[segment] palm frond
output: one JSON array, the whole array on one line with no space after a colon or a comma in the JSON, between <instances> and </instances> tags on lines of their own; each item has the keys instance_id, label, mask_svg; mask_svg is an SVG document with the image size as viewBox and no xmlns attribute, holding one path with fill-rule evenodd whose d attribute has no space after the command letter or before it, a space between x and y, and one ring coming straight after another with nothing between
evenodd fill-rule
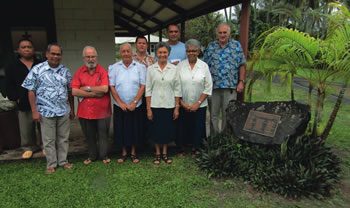
<instances>
[{"instance_id":1,"label":"palm frond","mask_svg":"<svg viewBox=\"0 0 350 208\"><path fill-rule=\"evenodd\" d=\"M300 32L296 30L284 28L280 28L268 35L267 36L260 50L262 57L266 51L272 51L277 52L279 56L287 58L294 55L298 56L298 62L304 62L308 64L312 63L312 61L319 51L319 40L312 37L307 34Z\"/></svg>"}]
</instances>

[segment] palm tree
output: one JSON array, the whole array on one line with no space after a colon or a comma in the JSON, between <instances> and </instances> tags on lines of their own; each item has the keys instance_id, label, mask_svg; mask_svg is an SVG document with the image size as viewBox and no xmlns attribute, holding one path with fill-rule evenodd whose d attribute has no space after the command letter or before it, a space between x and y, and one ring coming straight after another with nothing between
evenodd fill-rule
<instances>
[{"instance_id":1,"label":"palm tree","mask_svg":"<svg viewBox=\"0 0 350 208\"><path fill-rule=\"evenodd\" d=\"M342 51L343 51L343 55L338 62L335 63L335 65L339 70L343 72L344 81L336 102L335 103L332 111L329 118L326 126L321 136L324 141L328 136L333 125L336 117L341 105L345 91L346 91L350 77L350 54L349 50L350 44L349 39L350 41L350 27L349 23L350 19L350 14L349 10L345 5L335 4L329 4L333 7L336 8L341 12L337 12L334 16L330 16L330 28L334 28L334 32L329 34L332 40L336 41L339 40L344 40L340 42L345 42L348 44L340 46Z\"/></svg>"},{"instance_id":2,"label":"palm tree","mask_svg":"<svg viewBox=\"0 0 350 208\"><path fill-rule=\"evenodd\" d=\"M269 77L276 72L285 72L291 74L292 78L295 74L308 80L309 85L317 89L317 98L314 113L312 132L313 137L321 136L318 133L318 127L322 120L323 114L323 108L327 87L331 79L339 75L349 74L349 59L350 28L349 23L350 17L345 21L341 20L342 27L328 27L333 29L327 33L329 34L325 39L315 38L306 33L300 32L296 30L281 27L270 32L263 40L259 50L259 63L257 63L258 68L266 72ZM321 133L323 140L327 136L331 127L327 125L325 134ZM329 120L329 122L334 122L334 118ZM332 13L329 18L335 17ZM339 98L341 101L341 93Z\"/></svg>"}]
</instances>

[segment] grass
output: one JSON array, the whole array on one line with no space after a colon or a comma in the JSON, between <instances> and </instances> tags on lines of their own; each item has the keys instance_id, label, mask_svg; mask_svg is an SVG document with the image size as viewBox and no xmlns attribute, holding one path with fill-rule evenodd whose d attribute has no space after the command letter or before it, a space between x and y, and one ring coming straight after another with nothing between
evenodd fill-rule
<instances>
[{"instance_id":1,"label":"grass","mask_svg":"<svg viewBox=\"0 0 350 208\"><path fill-rule=\"evenodd\" d=\"M229 208L234 207L256 207L260 208L279 207L287 208L296 207L318 208L322 207L350 207L350 145L349 135L350 117L350 106L347 104L342 106L332 131L327 142L342 159L343 178L342 182L334 191L332 196L323 200L312 199L289 200L275 194L255 192L249 185L238 179L210 179L196 167L194 160L190 156L184 157L174 157L174 162L171 166L163 163L158 167L152 164L152 158L147 154L142 156L140 164L135 165L128 161L122 165L115 163L116 157L108 167L100 162L95 162L88 166L84 166L82 162L85 157L81 156L71 156L70 159L75 165L73 170L64 170L60 169L53 175L44 175L45 165L44 159L35 159L28 161L0 162L0 207L8 208L15 207L162 207L225 207ZM274 85L271 94L266 94L263 83L259 82L254 87L254 101L288 99L288 92L278 85ZM307 93L297 90L296 95L296 100L305 100ZM332 108L332 102L327 101L324 112L329 113Z\"/></svg>"}]
</instances>

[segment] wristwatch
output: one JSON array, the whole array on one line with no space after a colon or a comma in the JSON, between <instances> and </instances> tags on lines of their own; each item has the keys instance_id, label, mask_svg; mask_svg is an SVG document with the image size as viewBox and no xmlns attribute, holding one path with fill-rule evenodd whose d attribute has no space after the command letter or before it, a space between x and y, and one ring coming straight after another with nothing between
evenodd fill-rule
<instances>
[{"instance_id":1,"label":"wristwatch","mask_svg":"<svg viewBox=\"0 0 350 208\"><path fill-rule=\"evenodd\" d=\"M87 92L91 92L92 91L90 86L85 87L87 88Z\"/></svg>"},{"instance_id":2,"label":"wristwatch","mask_svg":"<svg viewBox=\"0 0 350 208\"><path fill-rule=\"evenodd\" d=\"M133 103L137 104L138 101L136 100L134 100Z\"/></svg>"},{"instance_id":3,"label":"wristwatch","mask_svg":"<svg viewBox=\"0 0 350 208\"><path fill-rule=\"evenodd\" d=\"M203 102L199 100L197 102L200 104Z\"/></svg>"},{"instance_id":4,"label":"wristwatch","mask_svg":"<svg viewBox=\"0 0 350 208\"><path fill-rule=\"evenodd\" d=\"M242 83L245 84L247 82L243 79L239 79L240 82L244 82Z\"/></svg>"}]
</instances>

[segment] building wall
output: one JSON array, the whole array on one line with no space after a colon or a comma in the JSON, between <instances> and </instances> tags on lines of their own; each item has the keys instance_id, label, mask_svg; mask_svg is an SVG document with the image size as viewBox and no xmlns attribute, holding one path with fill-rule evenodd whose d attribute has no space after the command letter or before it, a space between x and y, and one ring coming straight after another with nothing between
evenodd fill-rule
<instances>
[{"instance_id":1,"label":"building wall","mask_svg":"<svg viewBox=\"0 0 350 208\"><path fill-rule=\"evenodd\" d=\"M77 68L83 64L82 59L82 50L84 46L89 45L96 47L99 56L98 58L101 65L106 68L111 64L115 62L114 26L113 0L102 0L98 1L94 0L54 0L54 5L57 36L57 42L63 46L63 58L62 63L71 69L74 74Z\"/></svg>"}]
</instances>

